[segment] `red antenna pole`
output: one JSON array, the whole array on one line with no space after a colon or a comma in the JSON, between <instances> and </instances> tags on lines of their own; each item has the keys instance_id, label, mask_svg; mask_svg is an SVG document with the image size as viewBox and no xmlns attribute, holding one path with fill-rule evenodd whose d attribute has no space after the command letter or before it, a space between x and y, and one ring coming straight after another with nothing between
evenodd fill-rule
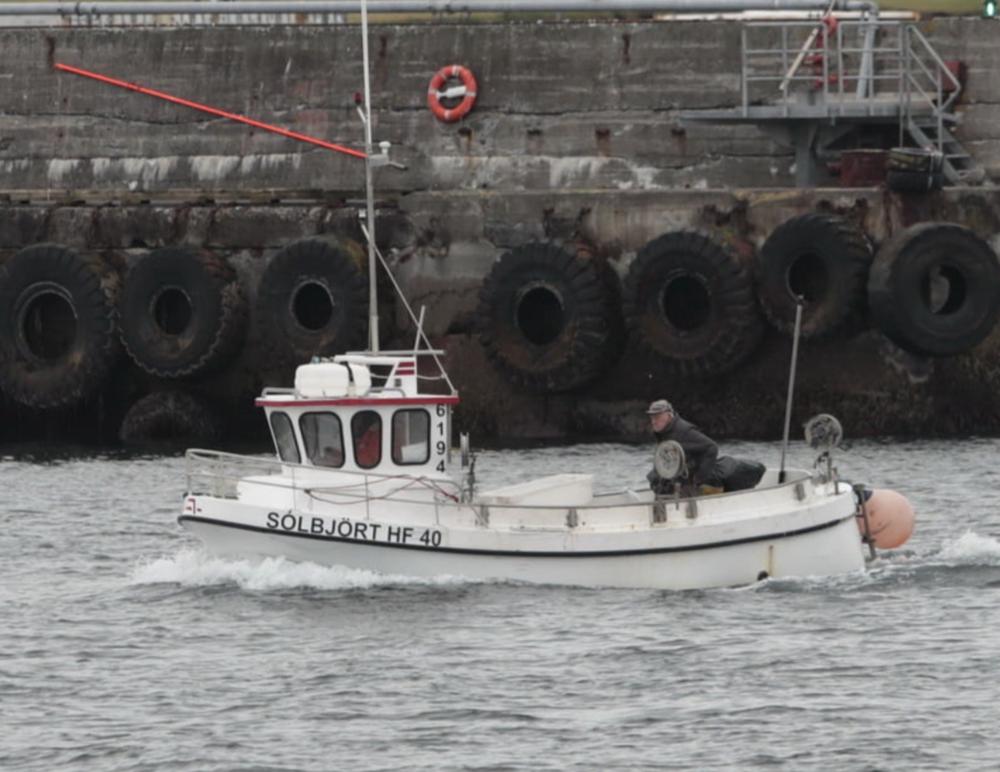
<instances>
[{"instance_id":1,"label":"red antenna pole","mask_svg":"<svg viewBox=\"0 0 1000 772\"><path fill-rule=\"evenodd\" d=\"M364 152L268 124L243 116L225 111L131 83L65 64L54 63L55 69L95 80L110 85L160 99L212 115L244 124L289 138L318 146L330 150L358 158L364 159L368 156Z\"/></svg>"}]
</instances>

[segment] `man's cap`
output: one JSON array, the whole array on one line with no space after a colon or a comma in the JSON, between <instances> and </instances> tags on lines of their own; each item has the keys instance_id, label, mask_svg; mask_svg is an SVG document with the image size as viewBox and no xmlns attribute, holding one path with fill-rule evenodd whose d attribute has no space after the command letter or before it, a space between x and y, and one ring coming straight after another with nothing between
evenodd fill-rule
<instances>
[{"instance_id":1,"label":"man's cap","mask_svg":"<svg viewBox=\"0 0 1000 772\"><path fill-rule=\"evenodd\" d=\"M650 415L654 415L664 413L672 413L674 412L671 404L666 399L661 399L652 402L646 412Z\"/></svg>"}]
</instances>

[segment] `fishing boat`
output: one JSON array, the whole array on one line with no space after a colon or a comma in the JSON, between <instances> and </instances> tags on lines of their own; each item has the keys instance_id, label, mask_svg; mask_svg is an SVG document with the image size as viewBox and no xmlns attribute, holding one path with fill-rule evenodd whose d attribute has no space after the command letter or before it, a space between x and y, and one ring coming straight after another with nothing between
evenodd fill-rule
<instances>
[{"instance_id":1,"label":"fishing boat","mask_svg":"<svg viewBox=\"0 0 1000 772\"><path fill-rule=\"evenodd\" d=\"M463 436L457 464L452 451L452 411L460 398L442 363L443 352L434 349L402 295L417 332L412 350L379 350L375 267L388 268L376 249L372 167L389 163L387 142L374 154L371 133L366 9L362 6L367 202L361 218L369 252L369 349L311 361L297 367L292 388L268 388L258 397L274 441L275 457L263 458L196 449L187 451L187 490L179 522L219 555L268 556L413 577L447 576L560 585L684 589L743 585L769 578L828 575L861 570L877 546L896 546L912 529L912 510L902 497L891 492L868 493L839 479L831 459L840 437L839 425L827 415L810 423L810 440L821 456L813 470L784 469L799 326L797 317L781 465L765 473L753 489L699 496L688 484L683 448L672 442L658 444L653 460L663 487L595 493L592 474L574 471L483 490L476 485L475 461Z\"/></svg>"},{"instance_id":2,"label":"fishing boat","mask_svg":"<svg viewBox=\"0 0 1000 772\"><path fill-rule=\"evenodd\" d=\"M439 358L439 351L427 350L352 353L299 366L291 389L265 389L256 402L266 414L277 454L272 460L197 449L187 451L188 489L179 521L218 555L270 556L405 576L448 576L563 585L681 589L743 585L771 577L830 575L863 569L877 529L857 489L837 477L827 445L815 470L769 470L752 490L706 496L664 495L649 490L594 493L592 474L574 472L545 476L487 490L477 490L474 464L463 441L459 474L452 475L451 416L459 397L452 387L440 394L421 391L420 358ZM664 442L653 459L662 475L682 478L680 449Z\"/></svg>"}]
</instances>

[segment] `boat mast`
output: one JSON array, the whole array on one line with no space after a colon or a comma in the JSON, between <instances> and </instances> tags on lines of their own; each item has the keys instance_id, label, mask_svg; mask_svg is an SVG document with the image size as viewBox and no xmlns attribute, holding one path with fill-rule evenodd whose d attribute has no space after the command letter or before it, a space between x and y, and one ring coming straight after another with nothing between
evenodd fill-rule
<instances>
[{"instance_id":1,"label":"boat mast","mask_svg":"<svg viewBox=\"0 0 1000 772\"><path fill-rule=\"evenodd\" d=\"M365 148L366 204L366 221L363 229L367 238L369 283L369 351L379 352L379 332L377 294L375 239L375 214L372 157L373 153L369 64L367 0L362 0L361 4L363 69Z\"/></svg>"},{"instance_id":2,"label":"boat mast","mask_svg":"<svg viewBox=\"0 0 1000 772\"><path fill-rule=\"evenodd\" d=\"M785 463L789 440L790 426L797 364L798 352L801 329L801 323L804 301L803 296L795 296L796 305L792 351L784 423L779 474L778 479L779 484L784 483L786 476Z\"/></svg>"}]
</instances>

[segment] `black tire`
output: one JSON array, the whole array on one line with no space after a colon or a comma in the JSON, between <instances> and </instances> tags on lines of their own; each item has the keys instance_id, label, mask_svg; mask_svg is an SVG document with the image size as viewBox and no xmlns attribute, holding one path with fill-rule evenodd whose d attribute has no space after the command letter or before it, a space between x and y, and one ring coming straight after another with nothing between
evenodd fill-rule
<instances>
[{"instance_id":1,"label":"black tire","mask_svg":"<svg viewBox=\"0 0 1000 772\"><path fill-rule=\"evenodd\" d=\"M698 376L720 374L734 369L754 351L762 336L763 326L755 301L750 277L740 260L705 235L692 231L680 231L660 236L641 248L629 269L625 284L626 314L630 332L643 347L665 358L669 368L678 374Z\"/></svg>"},{"instance_id":2,"label":"black tire","mask_svg":"<svg viewBox=\"0 0 1000 772\"><path fill-rule=\"evenodd\" d=\"M209 405L199 398L189 393L172 391L150 393L137 401L128 410L119 429L119 440L126 445L168 444L173 445L210 443L218 440L222 434L221 421Z\"/></svg>"},{"instance_id":3,"label":"black tire","mask_svg":"<svg viewBox=\"0 0 1000 772\"><path fill-rule=\"evenodd\" d=\"M873 319L884 334L897 345L915 354L926 356L947 356L960 353L978 344L992 331L1000 311L1000 261L988 244L965 227L943 223L923 223L901 231L880 248L873 264L868 285L869 303Z\"/></svg>"},{"instance_id":4,"label":"black tire","mask_svg":"<svg viewBox=\"0 0 1000 772\"><path fill-rule=\"evenodd\" d=\"M263 333L271 343L275 354L284 359L300 363L308 362L313 356L329 356L363 346L367 333L368 303L366 278L359 268L356 250L332 237L315 237L294 242L280 250L272 259L263 273L258 291L257 310Z\"/></svg>"},{"instance_id":5,"label":"black tire","mask_svg":"<svg viewBox=\"0 0 1000 772\"><path fill-rule=\"evenodd\" d=\"M940 189L944 181L942 172L915 171L911 170L889 169L886 176L886 184L890 191L905 193L925 193Z\"/></svg>"},{"instance_id":6,"label":"black tire","mask_svg":"<svg viewBox=\"0 0 1000 772\"><path fill-rule=\"evenodd\" d=\"M892 148L889 153L887 160L887 170L908 171L916 173L932 173L940 170L942 158L940 154L920 148Z\"/></svg>"},{"instance_id":7,"label":"black tire","mask_svg":"<svg viewBox=\"0 0 1000 772\"><path fill-rule=\"evenodd\" d=\"M497 261L481 287L476 322L480 341L488 357L502 374L519 387L538 393L556 393L576 389L594 380L608 367L620 351L622 325L612 269L598 259L578 257L553 244L529 243L507 252Z\"/></svg>"},{"instance_id":8,"label":"black tire","mask_svg":"<svg viewBox=\"0 0 1000 772\"><path fill-rule=\"evenodd\" d=\"M757 295L765 315L775 328L788 334L794 333L797 295L804 298L801 331L803 339L816 339L831 335L839 330L856 331L864 316L867 278L872 259L872 251L865 236L856 227L839 217L811 213L792 218L775 229L767 239L757 259Z\"/></svg>"},{"instance_id":9,"label":"black tire","mask_svg":"<svg viewBox=\"0 0 1000 772\"><path fill-rule=\"evenodd\" d=\"M115 303L118 287L118 275L98 258L80 255L60 245L41 244L25 248L0 267L0 389L13 401L30 407L53 408L81 402L96 392L104 383L119 352L115 327Z\"/></svg>"},{"instance_id":10,"label":"black tire","mask_svg":"<svg viewBox=\"0 0 1000 772\"><path fill-rule=\"evenodd\" d=\"M209 252L188 247L165 247L153 251L131 267L125 279L119 310L122 343L135 363L145 371L162 378L191 377L215 370L232 359L239 349L245 336L246 304L235 272L224 259Z\"/></svg>"}]
</instances>

